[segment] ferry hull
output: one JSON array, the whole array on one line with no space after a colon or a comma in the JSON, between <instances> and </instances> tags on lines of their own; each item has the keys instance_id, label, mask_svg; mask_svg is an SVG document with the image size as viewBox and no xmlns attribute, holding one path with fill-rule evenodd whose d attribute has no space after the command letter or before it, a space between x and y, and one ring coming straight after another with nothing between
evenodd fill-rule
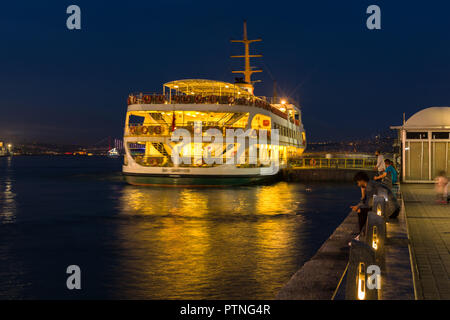
<instances>
[{"instance_id":1,"label":"ferry hull","mask_svg":"<svg viewBox=\"0 0 450 320\"><path fill-rule=\"evenodd\" d=\"M132 185L145 186L157 186L180 187L221 187L225 186L248 185L265 182L268 182L276 180L276 176L240 176L206 175L148 175L124 173L126 182Z\"/></svg>"}]
</instances>

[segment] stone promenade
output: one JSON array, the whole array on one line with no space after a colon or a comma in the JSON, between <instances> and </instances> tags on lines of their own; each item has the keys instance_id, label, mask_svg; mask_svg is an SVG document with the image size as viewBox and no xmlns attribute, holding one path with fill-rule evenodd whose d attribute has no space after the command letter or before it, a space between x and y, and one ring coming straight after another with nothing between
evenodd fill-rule
<instances>
[{"instance_id":1,"label":"stone promenade","mask_svg":"<svg viewBox=\"0 0 450 320\"><path fill-rule=\"evenodd\" d=\"M450 299L450 205L439 204L435 202L435 197L433 185L429 184L402 184L401 189L403 196L406 213L412 256L415 280L414 278L416 294L418 299Z\"/></svg>"}]
</instances>

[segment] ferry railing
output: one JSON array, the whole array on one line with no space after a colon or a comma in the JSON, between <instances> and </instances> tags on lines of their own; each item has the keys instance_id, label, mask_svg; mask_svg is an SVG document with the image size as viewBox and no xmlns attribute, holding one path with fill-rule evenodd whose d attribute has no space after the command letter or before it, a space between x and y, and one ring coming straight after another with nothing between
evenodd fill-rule
<instances>
[{"instance_id":1,"label":"ferry railing","mask_svg":"<svg viewBox=\"0 0 450 320\"><path fill-rule=\"evenodd\" d=\"M177 125L173 128L172 125L162 124L152 124L148 125L144 124L129 124L129 126L125 127L125 136L139 136L144 137L148 136L169 137L171 136L174 129L185 129L192 134L194 133L195 129L194 125L188 124ZM217 129L222 132L223 135L225 135L227 129L235 129L233 130L242 129L246 129L243 127L238 127L206 125L202 125L202 133L204 133L209 129ZM258 129L254 129L255 134L258 134L259 130ZM270 137L270 129L267 133L267 137Z\"/></svg>"},{"instance_id":2,"label":"ferry railing","mask_svg":"<svg viewBox=\"0 0 450 320\"><path fill-rule=\"evenodd\" d=\"M235 105L250 106L254 106L271 112L289 121L290 119L287 113L271 105L267 100L252 96L248 97L236 95L232 96L226 95L183 95L179 94L175 95L163 94L156 94L141 93L137 94L129 94L127 101L127 105L138 104L216 104ZM290 120L297 125L299 125L299 121Z\"/></svg>"},{"instance_id":3,"label":"ferry railing","mask_svg":"<svg viewBox=\"0 0 450 320\"><path fill-rule=\"evenodd\" d=\"M142 125L140 124L129 124L131 125L125 127L125 136L161 136L165 137L166 136L170 136L172 132L171 127L172 126L161 124Z\"/></svg>"},{"instance_id":4,"label":"ferry railing","mask_svg":"<svg viewBox=\"0 0 450 320\"><path fill-rule=\"evenodd\" d=\"M300 158L302 159L291 160L290 163L293 168L306 168L311 169L316 168L320 169L324 168L333 169L373 169L377 162L375 158Z\"/></svg>"},{"instance_id":5,"label":"ferry railing","mask_svg":"<svg viewBox=\"0 0 450 320\"><path fill-rule=\"evenodd\" d=\"M132 151L131 154L132 157L139 165L149 167L160 167L175 168L173 161L170 155L157 155L147 156L143 154L139 154ZM212 157L211 160L215 160L214 163L207 163L201 158L201 154L197 158L193 156L190 157L190 163L183 163L179 164L176 168L193 168L212 167L216 167L221 165L226 164L227 159L225 155L218 157ZM249 163L235 164L236 167L241 168L255 168L270 167L270 165L261 164L258 160L257 164ZM222 164L218 161L220 157L222 160Z\"/></svg>"}]
</instances>

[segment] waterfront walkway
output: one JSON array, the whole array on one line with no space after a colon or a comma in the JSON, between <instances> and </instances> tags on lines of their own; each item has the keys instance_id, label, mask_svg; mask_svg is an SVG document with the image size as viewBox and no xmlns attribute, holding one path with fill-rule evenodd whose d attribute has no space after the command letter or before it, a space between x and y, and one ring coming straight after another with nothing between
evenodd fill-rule
<instances>
[{"instance_id":1,"label":"waterfront walkway","mask_svg":"<svg viewBox=\"0 0 450 320\"><path fill-rule=\"evenodd\" d=\"M434 186L430 184L403 184L401 188L406 212L409 234L414 269L416 295L418 299L450 299L450 205L436 204L434 196Z\"/></svg>"}]
</instances>

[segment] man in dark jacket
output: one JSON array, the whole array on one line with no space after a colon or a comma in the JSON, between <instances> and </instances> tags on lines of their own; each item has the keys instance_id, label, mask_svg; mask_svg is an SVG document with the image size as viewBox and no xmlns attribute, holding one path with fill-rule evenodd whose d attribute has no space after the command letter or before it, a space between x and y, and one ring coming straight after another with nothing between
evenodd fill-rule
<instances>
[{"instance_id":1,"label":"man in dark jacket","mask_svg":"<svg viewBox=\"0 0 450 320\"><path fill-rule=\"evenodd\" d=\"M358 213L360 233L363 228L366 222L367 218L367 214L372 208L373 204L373 200L375 195L384 196L387 201L386 206L387 213L390 219L395 219L398 215L400 211L400 206L396 198L390 189L384 185L379 182L375 181L369 179L368 175L364 172L359 172L354 176L354 180L361 189L361 199L359 203L355 206L351 206L352 210Z\"/></svg>"}]
</instances>

